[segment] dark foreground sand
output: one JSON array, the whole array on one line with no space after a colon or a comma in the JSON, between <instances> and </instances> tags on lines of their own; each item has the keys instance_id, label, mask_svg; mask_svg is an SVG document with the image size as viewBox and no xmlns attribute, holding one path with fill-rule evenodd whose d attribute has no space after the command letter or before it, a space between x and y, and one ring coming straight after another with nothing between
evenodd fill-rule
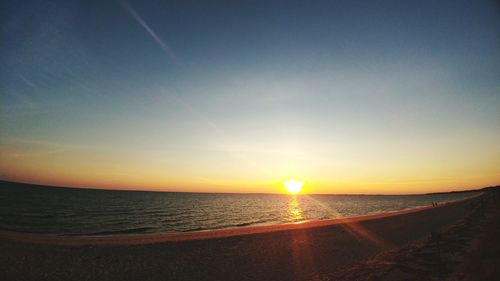
<instances>
[{"instance_id":1,"label":"dark foreground sand","mask_svg":"<svg viewBox=\"0 0 500 281\"><path fill-rule=\"evenodd\" d=\"M243 280L500 280L500 192L489 192L479 197L464 201L432 208L343 220L317 222L294 225L286 225L191 233L175 235L94 237L90 238L62 237L0 233L0 280ZM430 239L430 232L440 231L442 239L439 243Z\"/></svg>"}]
</instances>

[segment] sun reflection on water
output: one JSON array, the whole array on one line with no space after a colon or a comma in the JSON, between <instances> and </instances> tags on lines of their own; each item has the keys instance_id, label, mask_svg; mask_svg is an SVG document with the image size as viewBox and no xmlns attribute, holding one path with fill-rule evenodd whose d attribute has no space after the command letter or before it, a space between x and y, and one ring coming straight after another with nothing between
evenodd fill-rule
<instances>
[{"instance_id":1,"label":"sun reflection on water","mask_svg":"<svg viewBox=\"0 0 500 281\"><path fill-rule=\"evenodd\" d=\"M299 201L298 201L296 196L292 196L288 204L288 213L290 222L298 222L302 220L303 219L302 215L302 211L300 207Z\"/></svg>"}]
</instances>

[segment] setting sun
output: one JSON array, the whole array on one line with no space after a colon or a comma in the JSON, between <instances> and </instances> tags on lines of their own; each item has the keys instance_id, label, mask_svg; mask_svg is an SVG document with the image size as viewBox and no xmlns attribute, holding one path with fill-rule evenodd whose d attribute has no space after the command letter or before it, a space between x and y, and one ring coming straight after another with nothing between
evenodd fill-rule
<instances>
[{"instance_id":1,"label":"setting sun","mask_svg":"<svg viewBox=\"0 0 500 281\"><path fill-rule=\"evenodd\" d=\"M292 180L285 181L284 184L287 191L292 194L296 194L300 192L304 183L305 182L302 182L291 179Z\"/></svg>"}]
</instances>

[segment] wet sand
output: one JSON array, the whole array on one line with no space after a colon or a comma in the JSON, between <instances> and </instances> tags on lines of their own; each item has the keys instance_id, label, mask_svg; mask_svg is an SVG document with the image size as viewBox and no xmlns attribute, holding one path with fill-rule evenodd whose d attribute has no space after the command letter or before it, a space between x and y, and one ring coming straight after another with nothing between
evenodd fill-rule
<instances>
[{"instance_id":1,"label":"wet sand","mask_svg":"<svg viewBox=\"0 0 500 281\"><path fill-rule=\"evenodd\" d=\"M495 230L479 226L498 217L498 195L492 191L479 197L455 203L400 212L346 219L293 224L174 234L125 236L85 237L62 237L0 232L0 264L3 268L0 280L398 280L405 279L414 280L442 280L444 275L462 279L474 275L474 262L481 260L481 241ZM439 262L436 268L447 268L437 275L433 273L432 260L436 254L435 241L429 240L430 232L439 232L442 236L441 246L447 242L450 250L446 253L441 249ZM455 248L461 259L459 263L445 267L448 253L454 253ZM423 270L418 263L419 259L429 266ZM457 273L461 263L462 275ZM485 265L480 262L476 267Z\"/></svg>"}]
</instances>

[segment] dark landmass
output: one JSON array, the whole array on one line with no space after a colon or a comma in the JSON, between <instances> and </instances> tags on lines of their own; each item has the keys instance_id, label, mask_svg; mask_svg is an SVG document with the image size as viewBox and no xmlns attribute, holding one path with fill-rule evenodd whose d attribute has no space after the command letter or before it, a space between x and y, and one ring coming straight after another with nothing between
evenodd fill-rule
<instances>
[{"instance_id":1,"label":"dark landmass","mask_svg":"<svg viewBox=\"0 0 500 281\"><path fill-rule=\"evenodd\" d=\"M100 192L98 191L109 191L132 192L156 192L179 193L210 193L208 192L186 192L170 191L148 190L122 189L109 189L90 187L74 187L62 186L46 185L26 183L0 180L0 188L6 188L4 187L23 189L37 187L55 191L59 189L69 190L73 190L77 191L79 190L92 191ZM498 186L493 186L481 188L455 191L438 192L419 194L308 194L311 195L324 195L347 196L389 196L393 195L397 196L402 195L431 195L444 194L457 193L480 192L489 191L500 190L500 185L496 185ZM280 194L278 193L228 193L231 194L254 194L258 195L271 194Z\"/></svg>"},{"instance_id":2,"label":"dark landmass","mask_svg":"<svg viewBox=\"0 0 500 281\"><path fill-rule=\"evenodd\" d=\"M456 191L440 192L426 193L426 195L449 194L454 193L460 193L479 192L484 192L495 191L499 191L500 189L500 185L496 185L498 186L493 186L475 189L462 190Z\"/></svg>"}]
</instances>

